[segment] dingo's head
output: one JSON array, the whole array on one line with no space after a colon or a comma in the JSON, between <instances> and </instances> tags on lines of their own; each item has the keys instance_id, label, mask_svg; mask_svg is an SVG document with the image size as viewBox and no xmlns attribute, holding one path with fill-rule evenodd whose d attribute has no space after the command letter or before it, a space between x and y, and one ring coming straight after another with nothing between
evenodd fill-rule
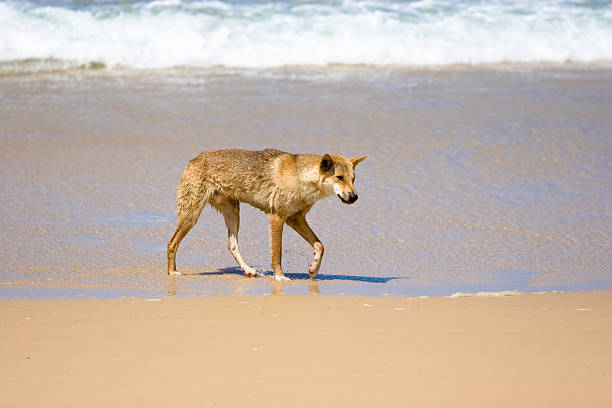
<instances>
[{"instance_id":1,"label":"dingo's head","mask_svg":"<svg viewBox=\"0 0 612 408\"><path fill-rule=\"evenodd\" d=\"M354 185L355 178L354 169L357 164L365 159L367 155L359 157L348 158L338 155L324 154L321 159L319 169L320 175L322 179L321 184L326 193L330 195L334 194L338 196L343 203L350 204L354 203L358 198Z\"/></svg>"}]
</instances>

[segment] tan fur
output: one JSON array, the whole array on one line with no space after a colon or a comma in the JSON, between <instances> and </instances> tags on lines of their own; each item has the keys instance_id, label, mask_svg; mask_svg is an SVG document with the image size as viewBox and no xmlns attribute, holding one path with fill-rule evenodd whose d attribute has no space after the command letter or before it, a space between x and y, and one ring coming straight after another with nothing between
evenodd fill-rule
<instances>
[{"instance_id":1,"label":"tan fur","mask_svg":"<svg viewBox=\"0 0 612 408\"><path fill-rule=\"evenodd\" d=\"M197 221L205 204L209 203L223 214L228 231L228 249L248 277L260 275L243 260L238 247L239 213L239 202L247 203L265 212L270 220L270 242L272 266L276 280L288 280L283 273L281 265L282 234L285 223L301 235L314 249L314 257L309 269L310 277L315 278L320 267L324 250L323 245L310 228L304 217L317 200L336 194L344 203L352 204L357 198L354 186L354 167L368 156L363 156L349 159L339 155L292 154L271 149L260 151L250 151L233 149L204 152L189 162L177 187L177 202L178 226L168 245L168 275L177 274L175 261L176 253L181 241Z\"/></svg>"}]
</instances>

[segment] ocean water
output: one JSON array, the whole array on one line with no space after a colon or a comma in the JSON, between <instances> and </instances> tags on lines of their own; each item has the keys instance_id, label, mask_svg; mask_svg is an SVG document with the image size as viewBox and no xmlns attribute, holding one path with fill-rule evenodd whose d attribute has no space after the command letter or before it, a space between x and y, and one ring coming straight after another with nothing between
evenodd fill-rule
<instances>
[{"instance_id":1,"label":"ocean water","mask_svg":"<svg viewBox=\"0 0 612 408\"><path fill-rule=\"evenodd\" d=\"M608 0L307 0L285 1L250 0L212 1L169 0L143 1L80 0L70 1L25 1L1 0L0 5L0 72L10 73L66 70L78 67L130 68L215 67L266 69L273 67L349 65L400 66L442 66L456 64L542 63L609 63L612 59L612 2Z\"/></svg>"},{"instance_id":2,"label":"ocean water","mask_svg":"<svg viewBox=\"0 0 612 408\"><path fill-rule=\"evenodd\" d=\"M410 296L444 296L458 293L601 289L612 288L612 1L347 0L343 1L0 1L0 297L129 296L305 293ZM357 169L358 202L350 207L331 197L316 204L307 219L327 248L318 280L310 281L306 273L313 250L289 228L284 234L283 268L293 282L279 286L271 277L266 216L245 204L241 208L240 247L246 262L267 275L260 279L244 279L227 250L225 227L221 216L208 207L180 247L176 262L184 275L172 280L166 276L166 245L176 226L175 187L187 162L202 151L231 147L257 150L270 147L294 153L370 155Z\"/></svg>"}]
</instances>

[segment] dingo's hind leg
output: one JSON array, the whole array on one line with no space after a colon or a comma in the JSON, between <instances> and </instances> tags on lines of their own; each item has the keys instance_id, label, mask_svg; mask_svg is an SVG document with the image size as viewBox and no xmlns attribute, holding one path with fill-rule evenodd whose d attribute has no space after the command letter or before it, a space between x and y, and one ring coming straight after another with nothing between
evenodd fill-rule
<instances>
[{"instance_id":1,"label":"dingo's hind leg","mask_svg":"<svg viewBox=\"0 0 612 408\"><path fill-rule=\"evenodd\" d=\"M254 269L248 266L242 257L239 249L238 240L239 225L240 221L239 206L239 201L231 199L226 199L213 204L224 217L228 232L228 249L231 254L244 272L246 276L260 276L260 274Z\"/></svg>"},{"instance_id":2,"label":"dingo's hind leg","mask_svg":"<svg viewBox=\"0 0 612 408\"><path fill-rule=\"evenodd\" d=\"M207 200L204 195L205 191L202 183L197 175L195 162L192 160L185 170L181 179L178 184L176 193L177 201L177 208L178 220L177 227L174 234L168 243L167 248L168 269L167 270L168 275L181 275L176 269L176 253L181 242L186 235L196 223Z\"/></svg>"},{"instance_id":3,"label":"dingo's hind leg","mask_svg":"<svg viewBox=\"0 0 612 408\"><path fill-rule=\"evenodd\" d=\"M176 255L178 247L185 236L197 222L199 216L199 212L196 214L180 214L176 230L174 234L168 243L167 249L168 265L168 275L181 275L176 269Z\"/></svg>"}]
</instances>

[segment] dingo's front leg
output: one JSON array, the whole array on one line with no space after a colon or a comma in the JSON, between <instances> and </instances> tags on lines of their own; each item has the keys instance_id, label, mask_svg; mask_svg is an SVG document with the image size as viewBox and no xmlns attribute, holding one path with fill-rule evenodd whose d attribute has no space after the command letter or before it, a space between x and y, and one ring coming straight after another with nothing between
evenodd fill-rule
<instances>
[{"instance_id":1,"label":"dingo's front leg","mask_svg":"<svg viewBox=\"0 0 612 408\"><path fill-rule=\"evenodd\" d=\"M289 281L290 279L284 275L281 264L282 246L282 236L285 219L279 215L271 213L268 216L270 223L270 237L271 259L271 265L273 269L275 281Z\"/></svg>"},{"instance_id":2,"label":"dingo's front leg","mask_svg":"<svg viewBox=\"0 0 612 408\"><path fill-rule=\"evenodd\" d=\"M292 216L287 219L287 224L302 236L314 249L313 259L308 270L311 279L315 279L320 268L324 251L324 247L314 232L312 231L305 218L305 214L301 213Z\"/></svg>"},{"instance_id":3,"label":"dingo's front leg","mask_svg":"<svg viewBox=\"0 0 612 408\"><path fill-rule=\"evenodd\" d=\"M314 251L313 259L308 271L311 279L315 279L317 275L320 268L323 255L324 252L324 248L321 242L317 242L313 243Z\"/></svg>"}]
</instances>

